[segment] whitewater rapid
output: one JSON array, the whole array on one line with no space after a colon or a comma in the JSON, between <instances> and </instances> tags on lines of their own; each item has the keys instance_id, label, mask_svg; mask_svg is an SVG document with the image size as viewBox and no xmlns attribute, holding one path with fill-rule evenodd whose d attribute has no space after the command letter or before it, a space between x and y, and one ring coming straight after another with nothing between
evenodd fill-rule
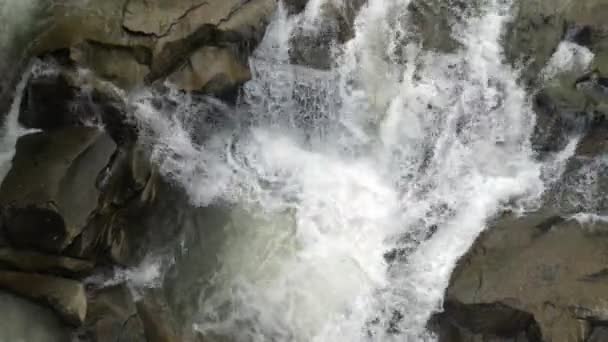
<instances>
[{"instance_id":1,"label":"whitewater rapid","mask_svg":"<svg viewBox=\"0 0 608 342\"><path fill-rule=\"evenodd\" d=\"M183 187L194 206L222 205L230 208L229 222L219 227L200 226L203 238L210 230L220 230L224 239L218 246L215 239L200 247L216 251L215 260L202 262L207 268L198 300L194 328L206 337L240 341L428 341L435 339L427 329L427 320L441 309L444 292L455 264L486 226L486 221L501 212L534 210L546 188L558 179L579 141L575 138L555 156L537 161L529 141L536 121L526 92L518 83L518 72L505 62L501 38L514 10L510 0L483 0L464 8L452 6L448 12L455 48L448 52L423 49L408 10L411 0L367 0L354 23L354 38L332 47L331 69L322 71L291 63L289 54L292 34L313 34L324 27L324 5L342 9L348 0L311 0L303 14L289 17L281 5L250 62L253 78L245 86L236 108L209 97L145 89L128 95L142 136L162 174ZM18 125L19 106L28 73L18 87L0 139L0 179L8 171L18 137L29 132ZM585 48L564 42L541 74L548 82L563 69L586 69L593 56ZM134 287L162 287L163 271L153 257L139 267L99 281L107 285L126 281ZM36 13L36 1L12 2L12 7L0 5L0 16L19 8L20 13L0 38L0 47L6 47L22 22ZM586 169L574 178L582 190L573 194L572 203L592 203L596 189L594 173ZM578 214L571 218L590 224L606 220L602 215Z\"/></svg>"},{"instance_id":2,"label":"whitewater rapid","mask_svg":"<svg viewBox=\"0 0 608 342\"><path fill-rule=\"evenodd\" d=\"M289 52L290 36L299 25L313 31L323 19L321 7L331 1L340 9L340 0L310 1L304 14L290 17L280 8L250 63L254 78L247 83L236 111L210 99L196 100L176 92L164 95L177 105L167 112L152 104L160 95L148 92L135 96L136 115L155 150L153 155L162 172L180 183L188 192L193 203L203 206L220 201L234 205L230 222L223 229L228 237L216 259L218 264L201 295L195 328L207 336L224 336L237 341L410 341L433 340L425 325L432 314L441 310L443 294L454 266L484 228L486 220L505 209L520 210L537 200L544 190L542 165L535 161L529 140L536 120L527 95L517 82L518 74L504 60L501 36L512 11L510 1L489 0L468 9L455 9L451 36L460 46L449 53L425 50L412 36L407 0L369 0L356 19L354 38L333 49L333 68L321 71L290 64ZM220 111L227 120L205 131L200 122Z\"/></svg>"}]
</instances>

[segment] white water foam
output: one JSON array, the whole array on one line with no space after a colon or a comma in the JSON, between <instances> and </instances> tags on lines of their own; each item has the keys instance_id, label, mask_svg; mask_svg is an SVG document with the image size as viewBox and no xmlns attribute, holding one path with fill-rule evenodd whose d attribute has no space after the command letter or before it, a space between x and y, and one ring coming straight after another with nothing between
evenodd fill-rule
<instances>
[{"instance_id":1,"label":"white water foam","mask_svg":"<svg viewBox=\"0 0 608 342\"><path fill-rule=\"evenodd\" d=\"M595 56L588 48L569 41L562 41L556 51L552 56L548 63L540 73L545 81L549 81L564 72L571 72L580 75L588 70Z\"/></svg>"},{"instance_id":2,"label":"white water foam","mask_svg":"<svg viewBox=\"0 0 608 342\"><path fill-rule=\"evenodd\" d=\"M336 67L324 72L290 65L288 53L289 35L298 22L280 10L252 59L253 80L245 86L244 104L232 118L238 123L227 131L219 128L200 141L194 123L209 112L209 102L192 102L175 92L168 95L175 105L168 109L158 105L154 93L135 96L136 116L150 141L162 173L181 183L198 206L224 200L236 205L230 221L223 229L228 237L219 256L217 269L203 290L196 328L206 336L223 336L235 341L418 341L431 338L425 327L430 316L441 308L443 294L456 261L464 254L484 227L486 219L504 207L538 198L543 191L541 165L533 160L529 139L535 120L525 92L517 83L517 73L504 63L500 41L503 25L509 20L510 6L506 1L486 1L480 12L454 24L453 36L462 46L450 54L423 50L419 44L408 41L408 1L370 0L356 20L356 37L337 50ZM313 16L315 7L310 3L304 16Z\"/></svg>"},{"instance_id":3,"label":"white water foam","mask_svg":"<svg viewBox=\"0 0 608 342\"><path fill-rule=\"evenodd\" d=\"M0 131L0 182L6 177L12 165L12 160L16 151L16 145L19 138L24 135L31 133L37 132L37 130L24 128L19 122L19 118L20 108L24 91L31 74L38 72L39 68L39 64L35 63L23 74L17 86L9 112L6 114L2 128Z\"/></svg>"}]
</instances>

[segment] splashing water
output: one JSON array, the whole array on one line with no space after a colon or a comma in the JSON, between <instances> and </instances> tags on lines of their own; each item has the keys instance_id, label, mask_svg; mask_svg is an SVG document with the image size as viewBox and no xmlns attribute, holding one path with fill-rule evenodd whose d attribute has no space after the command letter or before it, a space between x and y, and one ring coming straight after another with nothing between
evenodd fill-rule
<instances>
[{"instance_id":1,"label":"splashing water","mask_svg":"<svg viewBox=\"0 0 608 342\"><path fill-rule=\"evenodd\" d=\"M507 207L518 207L538 198L543 191L540 164L534 161L529 141L535 120L524 90L517 85L517 72L504 63L500 40L504 24L509 20L510 2L501 0L483 1L473 9L458 9L451 35L460 47L446 53L425 50L411 36L407 0L370 0L357 17L355 38L334 49L334 67L326 72L289 64L289 40L294 28L321 19L319 9L326 1L311 1L302 17L288 17L280 8L262 43L250 61L254 79L245 85L242 103L235 112L209 99L192 100L176 93L169 94L171 108L156 105L156 94L140 94L134 98L136 115L154 147L154 157L162 172L184 186L195 204L204 205L223 200L235 205L230 221L223 229L227 237L218 254L218 263L202 292L196 328L206 336L218 336L240 341L376 341L433 339L426 330L427 319L439 309L453 266L483 229L487 219ZM228 124L201 131L198 121L207 121L218 111L229 117Z\"/></svg>"}]
</instances>

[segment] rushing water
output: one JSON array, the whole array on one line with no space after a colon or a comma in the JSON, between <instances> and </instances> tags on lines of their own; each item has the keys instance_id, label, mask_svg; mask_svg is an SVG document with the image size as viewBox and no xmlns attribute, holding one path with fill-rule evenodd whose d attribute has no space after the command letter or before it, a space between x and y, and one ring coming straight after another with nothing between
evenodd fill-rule
<instances>
[{"instance_id":1,"label":"rushing water","mask_svg":"<svg viewBox=\"0 0 608 342\"><path fill-rule=\"evenodd\" d=\"M322 26L324 4L332 1L339 9L345 0L311 0L304 14L289 17L280 7L250 62L254 78L246 84L236 109L216 100L174 93L160 94L150 90L131 95L136 117L162 173L182 185L194 205L226 204L231 210L229 222L220 228L225 241L202 247L216 252L216 261L200 261L207 267L194 320L196 329L205 336L240 341L418 341L434 339L425 327L430 316L441 309L443 294L456 261L464 254L485 226L486 220L505 209L518 209L533 204L544 191L543 180L555 179L563 170L559 165L573 153L576 141L556 157L556 165L541 164L534 159L529 140L536 120L525 92L517 83L517 72L505 63L500 37L513 9L509 0L481 0L467 8L451 5L451 35L457 46L451 53L425 50L416 38L408 11L409 0L369 0L356 18L354 39L333 47L331 70L317 70L289 63L290 36L300 28L310 33ZM10 159L17 136L23 133L16 124L18 97L5 129L2 158ZM546 74L551 76L565 65L557 54ZM561 54L574 55L566 45ZM589 58L582 50L580 65Z\"/></svg>"},{"instance_id":2,"label":"rushing water","mask_svg":"<svg viewBox=\"0 0 608 342\"><path fill-rule=\"evenodd\" d=\"M485 226L485 220L507 207L516 208L538 197L543 190L541 165L533 160L529 139L535 120L525 92L517 83L517 72L504 62L501 40L502 30L511 12L509 0L480 1L479 8L455 9L452 37L461 46L451 53L428 52L411 38L407 0L370 0L357 17L355 38L335 48L333 66L328 72L289 64L289 36L299 24L314 31L325 1L312 1L300 17L289 17L280 9L251 61L253 80L246 84L240 105L235 113L210 100L196 101L178 94L167 95L174 101L169 110L154 104L157 95L147 93L136 96L137 114L155 147L154 155L163 172L183 185L196 205L205 205L219 201L235 205L230 223L224 229L227 239L217 257L218 264L202 292L196 328L206 336L225 336L238 341L374 341L431 339L424 326L432 313L439 310L451 270ZM230 117L229 124L220 124L202 133L196 120L207 120L219 111Z\"/></svg>"}]
</instances>

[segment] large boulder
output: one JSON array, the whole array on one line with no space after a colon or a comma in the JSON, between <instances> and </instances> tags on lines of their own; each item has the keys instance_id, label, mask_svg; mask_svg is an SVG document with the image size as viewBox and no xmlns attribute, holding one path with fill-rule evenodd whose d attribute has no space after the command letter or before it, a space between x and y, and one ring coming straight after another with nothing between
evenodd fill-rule
<instances>
[{"instance_id":1,"label":"large boulder","mask_svg":"<svg viewBox=\"0 0 608 342\"><path fill-rule=\"evenodd\" d=\"M77 105L79 90L62 74L58 72L48 72L44 73L36 74L28 80L22 96L19 115L19 123L25 127L32 128L49 130L79 124L81 117L81 113L77 113ZM87 116L83 115L82 119L90 118L91 112Z\"/></svg>"},{"instance_id":2,"label":"large boulder","mask_svg":"<svg viewBox=\"0 0 608 342\"><path fill-rule=\"evenodd\" d=\"M3 209L3 228L11 244L18 247L39 249L48 252L58 252L65 248L86 225L89 216L97 206L99 192L96 187L96 180L99 173L106 165L115 148L115 144L109 136L96 128L72 127L50 132L35 133L21 137L18 141L12 167L0 187L0 204Z\"/></svg>"},{"instance_id":3,"label":"large boulder","mask_svg":"<svg viewBox=\"0 0 608 342\"><path fill-rule=\"evenodd\" d=\"M276 7L276 0L228 1L217 0L209 1L180 0L176 1L159 0L149 1L138 0L102 1L97 0L84 3L68 0L65 5L54 8L49 29L42 34L33 49L35 54L71 48L71 58L79 64L89 68L102 77L128 90L141 86L146 82L162 80L187 63L191 55L204 46L219 46L232 53L231 58L238 60L246 69L248 57L262 37L270 17Z\"/></svg>"},{"instance_id":4,"label":"large boulder","mask_svg":"<svg viewBox=\"0 0 608 342\"><path fill-rule=\"evenodd\" d=\"M146 291L142 299L136 303L139 316L143 324L147 342L175 342L182 341L178 335L176 325L171 310L168 305L161 290L155 289L151 289Z\"/></svg>"},{"instance_id":5,"label":"large boulder","mask_svg":"<svg viewBox=\"0 0 608 342\"><path fill-rule=\"evenodd\" d=\"M173 83L180 89L188 91L201 91L205 93L217 95L222 95L234 90L246 82L252 77L249 68L240 61L235 58L233 53L229 49L214 47L203 47L192 54L189 58L188 62L184 64L173 74L169 77L169 81Z\"/></svg>"},{"instance_id":6,"label":"large boulder","mask_svg":"<svg viewBox=\"0 0 608 342\"><path fill-rule=\"evenodd\" d=\"M134 299L129 289L123 285L115 285L108 287L93 290L88 293L89 299L86 321L77 334L82 340L94 342L116 341L143 342L148 342L145 337L142 323L138 315Z\"/></svg>"},{"instance_id":7,"label":"large boulder","mask_svg":"<svg viewBox=\"0 0 608 342\"><path fill-rule=\"evenodd\" d=\"M55 277L30 273L26 273L9 271L0 271L0 288L48 306L52 309L67 323L71 325L76 326L83 324L86 316L87 306L87 300L83 284L78 281Z\"/></svg>"},{"instance_id":8,"label":"large boulder","mask_svg":"<svg viewBox=\"0 0 608 342\"><path fill-rule=\"evenodd\" d=\"M608 321L605 311L598 303L598 298L603 298L608 291L606 272L608 240L606 233L608 227L605 223L589 221L585 223L544 212L540 212L522 217L506 217L501 219L490 229L481 236L470 251L460 262L453 274L446 296L444 320L455 326L477 333L510 337L516 336L537 324L542 335L542 341L585 341L590 334L592 324ZM526 320L514 319L517 312L528 315ZM462 341L445 337L444 341Z\"/></svg>"},{"instance_id":9,"label":"large boulder","mask_svg":"<svg viewBox=\"0 0 608 342\"><path fill-rule=\"evenodd\" d=\"M129 46L106 44L94 41L85 41L85 42L72 46L70 50L70 58L78 65L89 69L95 71L96 75L102 79L109 81L121 88L127 90L132 90L142 85L146 76L150 71L150 66L152 59L152 53L149 47L138 45L133 45Z\"/></svg>"},{"instance_id":10,"label":"large boulder","mask_svg":"<svg viewBox=\"0 0 608 342\"><path fill-rule=\"evenodd\" d=\"M49 309L8 293L0 292L0 341L13 342L62 342L69 341L69 332L65 325L59 319L56 314Z\"/></svg>"}]
</instances>

